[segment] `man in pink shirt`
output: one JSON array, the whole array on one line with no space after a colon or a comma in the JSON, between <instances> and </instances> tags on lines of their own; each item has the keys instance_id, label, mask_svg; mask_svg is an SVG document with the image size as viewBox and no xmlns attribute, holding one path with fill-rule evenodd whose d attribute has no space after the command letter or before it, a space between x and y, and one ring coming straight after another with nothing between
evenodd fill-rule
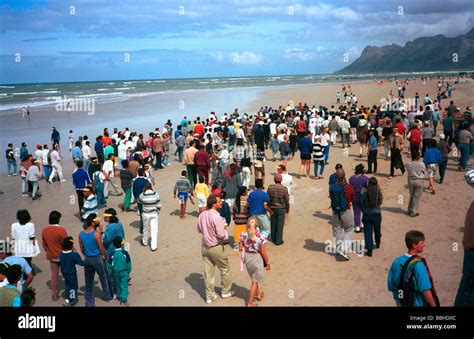
<instances>
[{"instance_id":1,"label":"man in pink shirt","mask_svg":"<svg viewBox=\"0 0 474 339\"><path fill-rule=\"evenodd\" d=\"M218 212L222 206L222 201L219 196L212 194L207 198L207 210L200 214L197 226L198 232L202 234L202 254L204 266L204 274L206 293L206 302L209 304L218 297L215 293L215 278L214 276L216 264L221 273L222 292L221 297L224 299L234 296L235 292L231 290L231 278L230 267L227 254L225 252L224 244L228 242L228 234L225 228L225 221Z\"/></svg>"}]
</instances>

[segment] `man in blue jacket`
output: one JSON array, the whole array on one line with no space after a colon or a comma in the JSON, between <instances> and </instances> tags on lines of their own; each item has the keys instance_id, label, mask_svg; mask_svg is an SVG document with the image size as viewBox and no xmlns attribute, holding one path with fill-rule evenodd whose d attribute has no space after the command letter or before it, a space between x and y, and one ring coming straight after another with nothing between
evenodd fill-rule
<instances>
[{"instance_id":1,"label":"man in blue jacket","mask_svg":"<svg viewBox=\"0 0 474 339\"><path fill-rule=\"evenodd\" d=\"M83 161L79 159L76 163L77 169L73 172L72 176L73 180L73 184L75 187L78 198L79 208L80 213L84 204L84 195L83 191L85 187L91 184L91 181L88 172L83 169Z\"/></svg>"}]
</instances>

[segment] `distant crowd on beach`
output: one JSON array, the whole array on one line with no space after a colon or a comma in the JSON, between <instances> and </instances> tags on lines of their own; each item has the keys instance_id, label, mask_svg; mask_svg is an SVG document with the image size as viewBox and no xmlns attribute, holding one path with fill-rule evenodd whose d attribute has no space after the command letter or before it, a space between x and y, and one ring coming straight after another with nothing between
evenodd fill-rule
<instances>
[{"instance_id":1,"label":"distant crowd on beach","mask_svg":"<svg viewBox=\"0 0 474 339\"><path fill-rule=\"evenodd\" d=\"M61 213L55 209L50 213L48 225L39 238L28 210L19 210L11 233L16 245L0 264L0 306L34 305L32 260L41 253L40 243L51 265L51 295L53 302L60 299L58 280L60 271L66 283L65 307L77 304L78 279L76 265L84 266L85 306L95 306L93 291L95 274L99 277L105 300L127 306L132 267L132 260L125 242L130 238L119 219L121 213L136 213L140 224L140 242L154 252L159 250L159 216L162 206L160 183L155 174L167 170L173 161L182 164L172 195L179 207L179 218L185 220L189 202L198 207L197 231L202 238L201 250L204 272L206 303L211 304L217 297L214 288L215 266L221 271L222 299L233 297L231 269L226 249L241 252L241 270L247 269L251 282L247 306L255 306L265 298L262 286L264 272L272 268L266 244L284 245L284 227L289 218L294 191L291 186L296 179L310 186L324 179L334 151L349 156L348 148L358 146L358 163L352 176L340 164L334 164L334 171L328 177L327 195L322 194L317 197L329 201L332 211L331 222L337 257L342 261L350 260L353 232L363 232L365 247L360 254L371 258L382 242L382 214L383 194L379 182L383 180L378 165L379 160L390 161L389 180L399 173L407 176L409 199L407 216L419 217L423 193L436 194L436 186L444 183L448 163L456 163L469 185L474 188L474 172L469 163L474 156L473 119L470 107L459 108L451 98L454 85L444 79L424 79L420 81L438 81L436 100L426 94L422 100L417 92L413 100L405 98L405 92L413 79L389 81L390 86L396 85L397 94L390 90L387 100L369 107L360 104L356 94L350 85L342 85L331 107L291 103L277 107L264 106L255 114L235 112L219 115L212 111L207 118L184 119L174 122L168 120L163 126L145 134L125 128L104 129L99 136L76 136L69 130L66 151L59 131L53 126L49 144L37 144L33 153L24 141L19 150L11 143L6 150L8 176L20 176L18 193L37 201L43 196L39 184L59 185L68 179L63 172L64 154L69 151L75 168L71 178L77 194L78 216L85 229L74 238L60 225ZM425 238L422 232L414 230L405 234L407 253L395 259L389 271L387 285L398 306L440 306L433 279L425 258L418 255L423 252ZM467 212L463 244L465 251L462 277L455 304L474 306L474 292L471 287L474 265L474 201ZM295 161L299 152L299 173L288 173L289 163ZM111 206L110 196L124 196L121 205Z\"/></svg>"}]
</instances>

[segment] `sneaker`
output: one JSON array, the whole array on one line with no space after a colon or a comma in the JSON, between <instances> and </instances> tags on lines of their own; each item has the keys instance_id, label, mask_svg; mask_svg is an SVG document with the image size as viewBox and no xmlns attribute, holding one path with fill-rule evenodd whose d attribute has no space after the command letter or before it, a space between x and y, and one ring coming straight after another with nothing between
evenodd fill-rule
<instances>
[{"instance_id":1,"label":"sneaker","mask_svg":"<svg viewBox=\"0 0 474 339\"><path fill-rule=\"evenodd\" d=\"M347 261L351 259L350 258L344 251L340 251L339 253L338 251L338 255L342 257Z\"/></svg>"},{"instance_id":2,"label":"sneaker","mask_svg":"<svg viewBox=\"0 0 474 339\"><path fill-rule=\"evenodd\" d=\"M11 177L13 175L9 174L8 173L8 177Z\"/></svg>"},{"instance_id":3,"label":"sneaker","mask_svg":"<svg viewBox=\"0 0 474 339\"><path fill-rule=\"evenodd\" d=\"M29 195L25 193L26 194L22 194L22 197L27 197Z\"/></svg>"},{"instance_id":4,"label":"sneaker","mask_svg":"<svg viewBox=\"0 0 474 339\"><path fill-rule=\"evenodd\" d=\"M361 232L361 228L358 226L355 227L355 232L358 233L360 233Z\"/></svg>"},{"instance_id":5,"label":"sneaker","mask_svg":"<svg viewBox=\"0 0 474 339\"><path fill-rule=\"evenodd\" d=\"M227 293L221 295L222 299L225 299L233 297L235 295L235 291L229 291L231 292Z\"/></svg>"},{"instance_id":6,"label":"sneaker","mask_svg":"<svg viewBox=\"0 0 474 339\"><path fill-rule=\"evenodd\" d=\"M61 179L61 182L66 182L68 180L64 179Z\"/></svg>"},{"instance_id":7,"label":"sneaker","mask_svg":"<svg viewBox=\"0 0 474 339\"><path fill-rule=\"evenodd\" d=\"M114 294L112 299L108 300L105 300L110 303L116 300L117 299L117 295L115 294Z\"/></svg>"},{"instance_id":8,"label":"sneaker","mask_svg":"<svg viewBox=\"0 0 474 339\"><path fill-rule=\"evenodd\" d=\"M121 301L120 304L120 306L127 307L129 307L129 305L127 301Z\"/></svg>"},{"instance_id":9,"label":"sneaker","mask_svg":"<svg viewBox=\"0 0 474 339\"><path fill-rule=\"evenodd\" d=\"M367 250L366 254L368 257L372 257L372 255L373 251L371 250Z\"/></svg>"},{"instance_id":10,"label":"sneaker","mask_svg":"<svg viewBox=\"0 0 474 339\"><path fill-rule=\"evenodd\" d=\"M11 174L14 176L18 176L18 174L16 173Z\"/></svg>"},{"instance_id":11,"label":"sneaker","mask_svg":"<svg viewBox=\"0 0 474 339\"><path fill-rule=\"evenodd\" d=\"M210 299L206 299L206 303L209 304L210 304L215 300L217 299L217 295L215 295Z\"/></svg>"}]
</instances>

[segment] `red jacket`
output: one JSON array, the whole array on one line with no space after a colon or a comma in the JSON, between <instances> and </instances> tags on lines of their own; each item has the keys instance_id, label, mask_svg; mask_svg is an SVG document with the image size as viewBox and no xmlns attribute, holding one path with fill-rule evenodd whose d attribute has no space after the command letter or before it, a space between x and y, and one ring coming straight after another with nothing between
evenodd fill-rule
<instances>
[{"instance_id":1,"label":"red jacket","mask_svg":"<svg viewBox=\"0 0 474 339\"><path fill-rule=\"evenodd\" d=\"M422 137L422 133L420 129L417 128L415 129L410 130L410 138L409 140L411 144L418 144L418 146L421 142Z\"/></svg>"},{"instance_id":2,"label":"red jacket","mask_svg":"<svg viewBox=\"0 0 474 339\"><path fill-rule=\"evenodd\" d=\"M201 166L209 168L211 167L210 158L208 153L204 150L201 150L197 152L194 157L194 164L197 166Z\"/></svg>"}]
</instances>

